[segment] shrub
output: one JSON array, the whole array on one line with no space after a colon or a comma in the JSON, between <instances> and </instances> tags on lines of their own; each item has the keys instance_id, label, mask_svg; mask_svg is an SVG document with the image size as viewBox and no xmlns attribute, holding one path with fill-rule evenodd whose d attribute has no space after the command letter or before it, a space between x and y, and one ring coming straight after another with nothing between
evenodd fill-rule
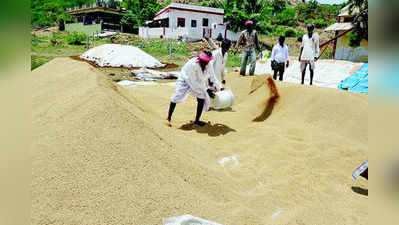
<instances>
[{"instance_id":1,"label":"shrub","mask_svg":"<svg viewBox=\"0 0 399 225\"><path fill-rule=\"evenodd\" d=\"M262 21L258 23L257 28L257 29L260 33L268 35L269 34L273 32L273 26L265 21Z\"/></svg>"},{"instance_id":2,"label":"shrub","mask_svg":"<svg viewBox=\"0 0 399 225\"><path fill-rule=\"evenodd\" d=\"M324 28L328 26L328 22L323 19L319 19L315 21L315 27L318 28Z\"/></svg>"},{"instance_id":3,"label":"shrub","mask_svg":"<svg viewBox=\"0 0 399 225\"><path fill-rule=\"evenodd\" d=\"M306 24L313 23L315 26L315 28L320 28L318 29L324 28L328 26L328 22L323 19L316 19L318 20L312 19L308 19L307 21L306 19Z\"/></svg>"},{"instance_id":4,"label":"shrub","mask_svg":"<svg viewBox=\"0 0 399 225\"><path fill-rule=\"evenodd\" d=\"M292 29L287 29L285 32L285 36L288 37L296 37L296 32Z\"/></svg>"},{"instance_id":5,"label":"shrub","mask_svg":"<svg viewBox=\"0 0 399 225\"><path fill-rule=\"evenodd\" d=\"M66 39L68 44L73 45L79 45L83 44L86 40L88 36L89 35L82 33L74 32L70 34L66 37Z\"/></svg>"},{"instance_id":6,"label":"shrub","mask_svg":"<svg viewBox=\"0 0 399 225\"><path fill-rule=\"evenodd\" d=\"M297 32L296 35L298 41L302 42L302 40L303 36L307 33L301 30Z\"/></svg>"},{"instance_id":7,"label":"shrub","mask_svg":"<svg viewBox=\"0 0 399 225\"><path fill-rule=\"evenodd\" d=\"M274 36L279 36L284 35L284 28L281 26L274 26L273 32Z\"/></svg>"},{"instance_id":8,"label":"shrub","mask_svg":"<svg viewBox=\"0 0 399 225\"><path fill-rule=\"evenodd\" d=\"M328 26L332 25L333 24L337 23L338 22L334 19L327 21Z\"/></svg>"},{"instance_id":9,"label":"shrub","mask_svg":"<svg viewBox=\"0 0 399 225\"><path fill-rule=\"evenodd\" d=\"M31 38L31 45L34 46L38 46L42 41L43 40L39 37L33 36Z\"/></svg>"},{"instance_id":10,"label":"shrub","mask_svg":"<svg viewBox=\"0 0 399 225\"><path fill-rule=\"evenodd\" d=\"M296 12L294 8L287 8L280 13L276 15L274 23L279 25L292 26L297 26L298 24L296 18Z\"/></svg>"},{"instance_id":11,"label":"shrub","mask_svg":"<svg viewBox=\"0 0 399 225\"><path fill-rule=\"evenodd\" d=\"M53 35L50 40L51 44L54 46L58 45L59 42L58 41L56 36L54 35Z\"/></svg>"},{"instance_id":12,"label":"shrub","mask_svg":"<svg viewBox=\"0 0 399 225\"><path fill-rule=\"evenodd\" d=\"M59 31L65 31L65 21L62 19L61 18L58 22L59 26Z\"/></svg>"}]
</instances>

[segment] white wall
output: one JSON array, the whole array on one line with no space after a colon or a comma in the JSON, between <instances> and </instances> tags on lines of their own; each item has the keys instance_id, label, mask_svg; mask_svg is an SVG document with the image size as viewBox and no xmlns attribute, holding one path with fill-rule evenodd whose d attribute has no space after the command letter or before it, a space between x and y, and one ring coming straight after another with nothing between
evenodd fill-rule
<instances>
[{"instance_id":1,"label":"white wall","mask_svg":"<svg viewBox=\"0 0 399 225\"><path fill-rule=\"evenodd\" d=\"M222 25L224 16L223 15L219 15L204 13L200 13L185 11L177 10L173 9L168 12L169 18L169 28L165 28L166 33L165 38L169 38L176 39L181 35L185 41L196 41L200 40L203 36L204 28L209 32L211 28L212 39L216 39L220 32L224 38L225 34L225 25ZM150 28L140 27L139 32L139 36L143 38L159 38L163 33L163 28ZM227 38L233 41L237 41L240 33L235 33L231 31L227 31ZM185 18L185 27L177 27L177 22L178 18ZM208 27L202 27L203 18L208 18ZM197 20L197 27L191 27L191 20ZM216 28L211 25L216 24ZM162 19L164 15L163 13Z\"/></svg>"},{"instance_id":2,"label":"white wall","mask_svg":"<svg viewBox=\"0 0 399 225\"><path fill-rule=\"evenodd\" d=\"M185 41L196 41L200 40L203 36L203 31L202 29L186 27L184 28L178 28L174 29L170 28L165 28L165 35L164 38L167 38L176 39L180 36L182 36ZM139 30L139 37L148 39L151 38L160 38L161 35L163 35L163 30L164 28L156 28L140 27ZM225 33L225 29L223 27L219 27L216 29L212 29L212 39L216 39L219 34L220 32L224 38ZM233 41L237 41L240 33L235 33L229 30L226 33L228 39L232 40Z\"/></svg>"},{"instance_id":3,"label":"white wall","mask_svg":"<svg viewBox=\"0 0 399 225\"><path fill-rule=\"evenodd\" d=\"M368 62L368 51L366 48L362 47L353 48L351 47L342 47L336 49L336 54L335 59L340 60L347 60L355 62Z\"/></svg>"},{"instance_id":4,"label":"white wall","mask_svg":"<svg viewBox=\"0 0 399 225\"><path fill-rule=\"evenodd\" d=\"M366 40L362 40L359 47L353 48L349 46L349 39L350 39L348 34L345 35L338 39L336 52L335 59L342 60L346 60L358 62L368 62L368 43Z\"/></svg>"},{"instance_id":5,"label":"white wall","mask_svg":"<svg viewBox=\"0 0 399 225\"><path fill-rule=\"evenodd\" d=\"M219 15L204 13L191 12L187 11L178 10L172 9L174 10L170 10L169 15L170 15L169 20L169 27L172 28L176 28L177 26L177 18L185 18L185 27L190 27L191 29L191 20L197 20L197 27L195 28L203 28L202 23L203 18L208 18L209 20L208 27L210 27L213 23L222 24L224 16L223 15Z\"/></svg>"},{"instance_id":6,"label":"white wall","mask_svg":"<svg viewBox=\"0 0 399 225\"><path fill-rule=\"evenodd\" d=\"M169 28L165 28L165 34L164 38L167 38L176 39L180 36L182 36L184 41L196 41L201 40L203 32L202 29L198 29L187 27L183 28L181 27L175 29ZM163 35L163 29L162 27L158 28L140 27L139 30L139 37L148 39L149 38L160 38L161 35ZM237 41L239 36L240 36L240 33L235 33L229 30L225 33L227 34L227 38L233 41ZM212 39L216 39L219 34L220 32L224 38L225 30L221 28L217 28L212 30Z\"/></svg>"}]
</instances>

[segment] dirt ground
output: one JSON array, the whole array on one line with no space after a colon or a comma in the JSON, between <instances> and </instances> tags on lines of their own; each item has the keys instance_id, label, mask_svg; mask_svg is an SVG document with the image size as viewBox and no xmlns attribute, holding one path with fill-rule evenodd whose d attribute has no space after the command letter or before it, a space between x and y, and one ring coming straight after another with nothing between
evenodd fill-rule
<instances>
[{"instance_id":1,"label":"dirt ground","mask_svg":"<svg viewBox=\"0 0 399 225\"><path fill-rule=\"evenodd\" d=\"M368 224L368 182L363 179L352 181L351 174L354 169L367 159L368 143L368 96L333 89L313 87L277 82L280 97L268 115L257 121L253 120L264 113L269 95L265 84L249 96L254 77L242 77L230 72L227 77L227 86L236 95L235 104L229 110L204 112L203 120L210 121L204 128L190 124L195 112L196 102L191 96L183 103L177 105L171 127L167 126L166 119L170 96L174 90L173 82L149 87L117 87L106 74L85 63L66 58L57 58L31 72L34 78L33 117L35 132L34 143L31 153L33 159L32 172L32 224L119 224L158 225L162 223L162 218L189 214L226 225L255 225L266 224L297 225ZM233 156L237 159L229 161L225 158Z\"/></svg>"}]
</instances>

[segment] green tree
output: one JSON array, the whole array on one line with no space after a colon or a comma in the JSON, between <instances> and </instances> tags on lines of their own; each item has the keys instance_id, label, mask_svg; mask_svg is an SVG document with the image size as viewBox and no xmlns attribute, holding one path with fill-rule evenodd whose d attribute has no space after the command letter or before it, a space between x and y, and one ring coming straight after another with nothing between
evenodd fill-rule
<instances>
[{"instance_id":1,"label":"green tree","mask_svg":"<svg viewBox=\"0 0 399 225\"><path fill-rule=\"evenodd\" d=\"M66 21L71 19L65 14L65 8L70 8L76 6L80 6L94 2L96 0L31 0L31 24L41 26L52 26L57 21L62 19Z\"/></svg>"},{"instance_id":2,"label":"green tree","mask_svg":"<svg viewBox=\"0 0 399 225\"><path fill-rule=\"evenodd\" d=\"M271 6L273 9L273 13L279 13L286 9L287 5L288 4L286 0L274 0L270 3L272 3Z\"/></svg>"},{"instance_id":3,"label":"green tree","mask_svg":"<svg viewBox=\"0 0 399 225\"><path fill-rule=\"evenodd\" d=\"M256 24L256 28L263 33L269 33L270 21L271 21L270 17L272 14L273 10L269 1L259 0L214 0L209 3L209 7L223 8L225 11L225 22L229 22L231 29L235 32L245 29L244 24L246 20L253 20Z\"/></svg>"},{"instance_id":4,"label":"green tree","mask_svg":"<svg viewBox=\"0 0 399 225\"><path fill-rule=\"evenodd\" d=\"M107 7L116 9L120 7L121 5L121 3L119 1L115 0L108 0L107 3Z\"/></svg>"},{"instance_id":5,"label":"green tree","mask_svg":"<svg viewBox=\"0 0 399 225\"><path fill-rule=\"evenodd\" d=\"M354 15L354 19L352 23L355 25L355 29L356 35L355 34L351 35L353 40L351 42L352 44L359 43L359 46L361 40L364 39L368 41L368 0L349 0L350 8L350 13ZM360 39L360 41L354 41L355 37L356 38Z\"/></svg>"},{"instance_id":6,"label":"green tree","mask_svg":"<svg viewBox=\"0 0 399 225\"><path fill-rule=\"evenodd\" d=\"M282 12L277 14L274 19L274 24L289 26L296 26L298 25L296 17L296 12L294 8L287 8L282 11Z\"/></svg>"},{"instance_id":7,"label":"green tree","mask_svg":"<svg viewBox=\"0 0 399 225\"><path fill-rule=\"evenodd\" d=\"M156 1L158 0L125 0L121 3L121 7L128 9L128 13L124 15L124 16L121 21L122 26L123 25L127 25L132 26L132 27L137 29L137 28L145 23L145 21L152 20L153 18L156 14L158 12L167 5L170 3L166 2L161 4Z\"/></svg>"}]
</instances>

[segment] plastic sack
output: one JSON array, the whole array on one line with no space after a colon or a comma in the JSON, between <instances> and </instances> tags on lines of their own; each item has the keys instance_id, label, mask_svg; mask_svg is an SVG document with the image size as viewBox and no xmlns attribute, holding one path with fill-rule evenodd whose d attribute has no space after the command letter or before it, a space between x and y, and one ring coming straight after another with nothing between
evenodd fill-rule
<instances>
[{"instance_id":1,"label":"plastic sack","mask_svg":"<svg viewBox=\"0 0 399 225\"><path fill-rule=\"evenodd\" d=\"M182 216L172 217L164 219L163 220L163 225L223 225L221 224L203 219L189 215L184 215Z\"/></svg>"},{"instance_id":2,"label":"plastic sack","mask_svg":"<svg viewBox=\"0 0 399 225\"><path fill-rule=\"evenodd\" d=\"M211 107L215 109L223 109L228 108L232 106L234 102L234 96L231 90L225 89L227 90L220 91L215 93L215 98L213 99L211 99Z\"/></svg>"}]
</instances>

